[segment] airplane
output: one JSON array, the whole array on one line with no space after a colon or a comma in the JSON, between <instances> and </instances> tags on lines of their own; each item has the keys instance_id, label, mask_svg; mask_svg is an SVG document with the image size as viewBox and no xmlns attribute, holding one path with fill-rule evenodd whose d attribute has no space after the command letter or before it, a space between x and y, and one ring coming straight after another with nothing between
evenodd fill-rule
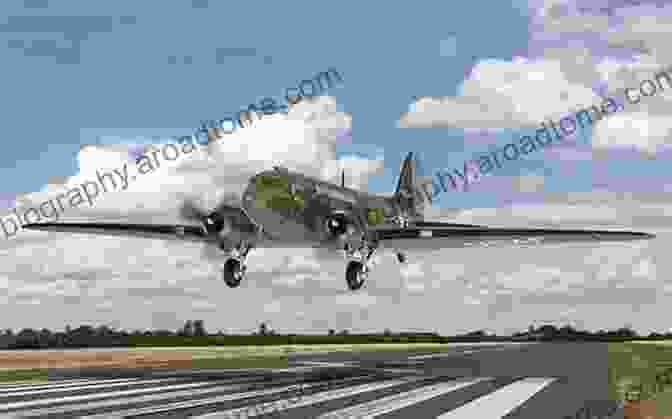
<instances>
[{"instance_id":1,"label":"airplane","mask_svg":"<svg viewBox=\"0 0 672 419\"><path fill-rule=\"evenodd\" d=\"M370 273L374 253L385 246L393 248L400 263L405 263L407 258L403 249L436 249L494 245L498 244L515 245L607 241L627 241L655 238L653 234L639 232L527 228L495 228L478 225L441 222L425 220L424 214L427 202L431 203L431 197L420 193L420 177L414 153L410 151L403 162L394 195L385 196L348 188L342 171L340 185L328 182L277 166L261 172L250 178L242 196L235 205L221 203L208 212L186 200L182 205L179 214L186 224L135 224L92 222L80 223L49 223L27 224L24 228L35 230L141 237L202 242L211 249L216 248L227 256L222 273L224 282L231 288L238 287L246 275L248 253L254 248L281 247L301 247L322 248L345 252L347 262L345 277L348 288L353 291L360 289Z\"/></svg>"}]
</instances>

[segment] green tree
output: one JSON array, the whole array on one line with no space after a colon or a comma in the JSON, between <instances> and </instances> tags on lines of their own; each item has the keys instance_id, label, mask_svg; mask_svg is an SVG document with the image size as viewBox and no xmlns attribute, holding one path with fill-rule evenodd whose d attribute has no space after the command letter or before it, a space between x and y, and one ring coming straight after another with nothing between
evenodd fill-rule
<instances>
[{"instance_id":1,"label":"green tree","mask_svg":"<svg viewBox=\"0 0 672 419\"><path fill-rule=\"evenodd\" d=\"M186 336L193 336L194 334L194 329L193 324L191 320L187 320L181 332L181 335Z\"/></svg>"},{"instance_id":2,"label":"green tree","mask_svg":"<svg viewBox=\"0 0 672 419\"><path fill-rule=\"evenodd\" d=\"M204 327L204 321L202 320L194 320L193 323L193 330L194 336L205 336L207 335L206 331Z\"/></svg>"}]
</instances>

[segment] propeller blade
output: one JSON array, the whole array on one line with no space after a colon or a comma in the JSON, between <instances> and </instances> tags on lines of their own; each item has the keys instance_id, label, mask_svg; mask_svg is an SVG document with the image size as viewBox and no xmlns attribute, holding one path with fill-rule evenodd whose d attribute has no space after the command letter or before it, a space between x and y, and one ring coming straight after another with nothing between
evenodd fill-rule
<instances>
[{"instance_id":1,"label":"propeller blade","mask_svg":"<svg viewBox=\"0 0 672 419\"><path fill-rule=\"evenodd\" d=\"M179 215L182 219L193 222L197 222L203 225L209 233L211 239L203 244L201 255L204 260L214 262L221 262L223 255L221 246L225 244L229 245L239 240L234 229L234 220L227 213L226 208L240 206L240 195L233 193L226 193L219 201L216 207L212 210L206 209L200 205L200 201L194 198L185 199L182 203L179 209Z\"/></svg>"},{"instance_id":2,"label":"propeller blade","mask_svg":"<svg viewBox=\"0 0 672 419\"><path fill-rule=\"evenodd\" d=\"M240 197L234 193L226 193L218 202L218 203L214 209L208 209L203 207L200 200L192 197L184 199L178 211L180 218L190 221L206 222L208 217L214 213L217 213L224 208L228 206L238 206L240 203Z\"/></svg>"},{"instance_id":3,"label":"propeller blade","mask_svg":"<svg viewBox=\"0 0 672 419\"><path fill-rule=\"evenodd\" d=\"M208 214L205 210L200 207L192 200L185 200L182 204L179 209L179 216L184 219L190 221L194 221L203 222Z\"/></svg>"},{"instance_id":4,"label":"propeller blade","mask_svg":"<svg viewBox=\"0 0 672 419\"><path fill-rule=\"evenodd\" d=\"M217 211L224 207L239 206L241 205L241 199L239 194L233 193L227 193L222 196L219 202L214 211Z\"/></svg>"},{"instance_id":5,"label":"propeller blade","mask_svg":"<svg viewBox=\"0 0 672 419\"><path fill-rule=\"evenodd\" d=\"M232 233L233 229L231 218L229 217L223 216L220 221L221 225L218 235L219 234L220 239L223 239L227 237Z\"/></svg>"}]
</instances>

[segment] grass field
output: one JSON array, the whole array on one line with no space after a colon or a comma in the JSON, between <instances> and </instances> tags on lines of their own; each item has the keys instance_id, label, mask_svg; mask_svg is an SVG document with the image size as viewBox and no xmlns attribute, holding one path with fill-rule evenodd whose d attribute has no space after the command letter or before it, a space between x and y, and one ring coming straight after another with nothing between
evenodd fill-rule
<instances>
[{"instance_id":1,"label":"grass field","mask_svg":"<svg viewBox=\"0 0 672 419\"><path fill-rule=\"evenodd\" d=\"M662 340L658 341L631 341L627 343L640 344L649 344L665 346L672 346L672 340Z\"/></svg>"},{"instance_id":2,"label":"grass field","mask_svg":"<svg viewBox=\"0 0 672 419\"><path fill-rule=\"evenodd\" d=\"M275 356L264 356L266 357L216 358L196 358L188 362L176 363L167 362L163 363L158 362L153 366L157 368L190 368L209 369L258 368L288 368L288 362L286 356L279 357ZM48 381L49 373L49 368L29 368L24 369L8 369L0 370L0 383L36 383ZM86 365L89 367L94 367L97 365Z\"/></svg>"},{"instance_id":3,"label":"grass field","mask_svg":"<svg viewBox=\"0 0 672 419\"><path fill-rule=\"evenodd\" d=\"M428 343L398 344L384 344L336 344L314 345L263 345L255 346L251 345L239 346L219 346L197 347L176 347L170 348L164 347L132 348L128 351L144 351L148 350L155 351L188 351L196 356L209 357L215 355L225 357L255 356L267 356L286 355L292 353L317 353L367 351L403 351L420 352L435 351L443 349L448 349L459 345L456 344Z\"/></svg>"},{"instance_id":4,"label":"grass field","mask_svg":"<svg viewBox=\"0 0 672 419\"><path fill-rule=\"evenodd\" d=\"M416 343L412 344L366 344L344 345L287 345L182 347L130 348L126 350L93 350L81 351L73 350L15 351L0 351L0 382L9 382L47 380L49 369L98 367L117 368L147 367L153 368L288 368L288 355L292 354L365 351L405 351L421 353L431 351L438 351L461 345L451 344Z\"/></svg>"},{"instance_id":5,"label":"grass field","mask_svg":"<svg viewBox=\"0 0 672 419\"><path fill-rule=\"evenodd\" d=\"M37 383L47 381L48 377L48 369L21 369L19 370L0 370L0 383Z\"/></svg>"},{"instance_id":6,"label":"grass field","mask_svg":"<svg viewBox=\"0 0 672 419\"><path fill-rule=\"evenodd\" d=\"M656 402L657 413L660 415L671 416L672 414L672 389L669 389L654 397L654 399Z\"/></svg>"},{"instance_id":7,"label":"grass field","mask_svg":"<svg viewBox=\"0 0 672 419\"><path fill-rule=\"evenodd\" d=\"M672 370L672 342L668 341L661 342L642 342L612 343L608 344L610 392L615 399L625 400L628 393L635 395L639 394L636 398L644 400L651 399L656 400L656 407L659 415L672 415L672 384L665 385L661 388L657 383L656 375Z\"/></svg>"}]
</instances>

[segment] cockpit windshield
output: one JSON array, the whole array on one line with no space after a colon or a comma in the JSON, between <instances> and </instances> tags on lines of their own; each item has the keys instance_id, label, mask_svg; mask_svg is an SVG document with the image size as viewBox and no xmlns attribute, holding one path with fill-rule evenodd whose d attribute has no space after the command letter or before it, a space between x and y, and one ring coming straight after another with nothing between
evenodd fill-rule
<instances>
[{"instance_id":1,"label":"cockpit windshield","mask_svg":"<svg viewBox=\"0 0 672 419\"><path fill-rule=\"evenodd\" d=\"M255 180L256 192L256 204L258 208L297 210L301 210L305 207L305 202L303 193L290 184L289 180L286 176L278 175L258 175Z\"/></svg>"}]
</instances>

